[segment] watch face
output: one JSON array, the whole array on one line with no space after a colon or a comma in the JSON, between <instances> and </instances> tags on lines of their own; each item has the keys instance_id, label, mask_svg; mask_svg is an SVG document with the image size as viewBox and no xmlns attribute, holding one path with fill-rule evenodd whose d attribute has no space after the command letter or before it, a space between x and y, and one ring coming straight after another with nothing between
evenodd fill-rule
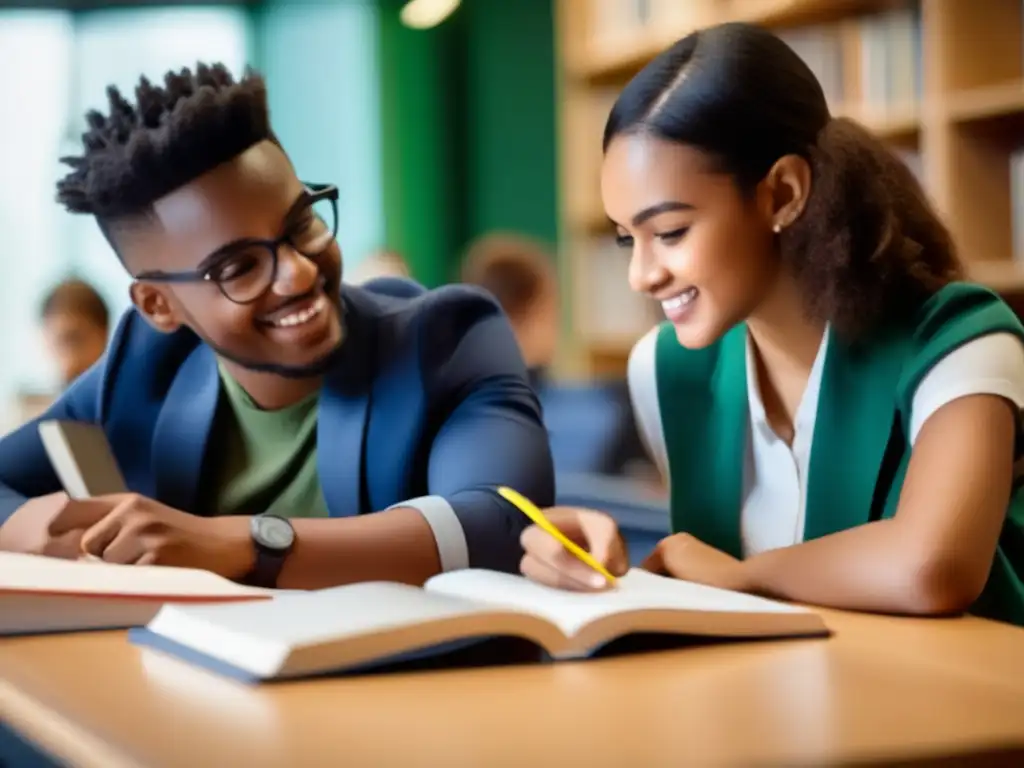
<instances>
[{"instance_id":1,"label":"watch face","mask_svg":"<svg viewBox=\"0 0 1024 768\"><path fill-rule=\"evenodd\" d=\"M270 516L259 516L254 519L253 534L258 543L268 548L278 550L286 550L291 547L294 541L294 531L290 523L281 518Z\"/></svg>"}]
</instances>

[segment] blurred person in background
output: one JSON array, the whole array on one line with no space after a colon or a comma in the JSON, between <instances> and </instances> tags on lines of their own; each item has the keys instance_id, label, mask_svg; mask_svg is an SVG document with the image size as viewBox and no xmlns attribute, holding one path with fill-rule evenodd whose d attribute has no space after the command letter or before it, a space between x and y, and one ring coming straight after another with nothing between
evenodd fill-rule
<instances>
[{"instance_id":1,"label":"blurred person in background","mask_svg":"<svg viewBox=\"0 0 1024 768\"><path fill-rule=\"evenodd\" d=\"M655 474L645 455L634 423L625 382L606 382L571 385L552 382L548 372L555 361L560 331L559 282L552 255L543 244L522 234L495 232L481 237L470 245L463 259L461 278L463 282L482 287L496 298L508 317L530 374L530 380L542 403L544 420L550 436L556 471L563 475L568 473L631 474L650 480Z\"/></svg>"},{"instance_id":2,"label":"blurred person in background","mask_svg":"<svg viewBox=\"0 0 1024 768\"><path fill-rule=\"evenodd\" d=\"M540 242L522 235L500 232L486 235L471 243L463 260L461 278L463 282L483 288L495 297L509 319L527 367L535 384L542 385L557 353L560 320L558 279L552 256Z\"/></svg>"},{"instance_id":3,"label":"blurred person in background","mask_svg":"<svg viewBox=\"0 0 1024 768\"><path fill-rule=\"evenodd\" d=\"M44 298L40 311L43 337L57 368L62 390L66 388L95 363L102 356L108 340L109 330L109 310L103 299L93 286L81 279L68 279L55 286Z\"/></svg>"},{"instance_id":4,"label":"blurred person in background","mask_svg":"<svg viewBox=\"0 0 1024 768\"><path fill-rule=\"evenodd\" d=\"M402 255L396 251L384 249L371 253L353 267L346 276L346 281L354 285L362 285L374 279L382 277L391 277L410 278L411 274L406 262Z\"/></svg>"},{"instance_id":5,"label":"blurred person in background","mask_svg":"<svg viewBox=\"0 0 1024 768\"><path fill-rule=\"evenodd\" d=\"M72 170L58 185L58 200L71 212L94 217L130 276L132 308L118 322L104 360L76 381L42 418L95 423L102 427L131 492L73 502L63 491L38 435L37 423L30 423L0 440L0 550L76 558L84 553L112 563L192 567L263 587L310 589L368 580L420 583L440 572L473 566L513 572L519 564L524 516L497 494L496 484L512 486L542 504L553 503L553 474L546 432L510 326L492 297L460 285L429 292L409 280L383 277L361 288L342 284L342 253L336 237L338 187L300 179L271 128L264 79L250 70L237 80L224 66L203 65L167 73L161 85L141 78L131 102L110 86L107 112L90 111L81 154L64 160Z\"/></svg>"}]
</instances>

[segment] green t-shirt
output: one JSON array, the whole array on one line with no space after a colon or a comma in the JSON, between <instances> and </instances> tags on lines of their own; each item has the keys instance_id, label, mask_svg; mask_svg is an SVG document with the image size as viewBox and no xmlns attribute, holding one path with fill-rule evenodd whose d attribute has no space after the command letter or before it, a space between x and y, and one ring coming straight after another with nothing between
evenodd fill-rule
<instances>
[{"instance_id":1,"label":"green t-shirt","mask_svg":"<svg viewBox=\"0 0 1024 768\"><path fill-rule=\"evenodd\" d=\"M328 513L317 471L316 437L319 393L314 393L296 404L279 410L262 410L222 367L220 373L226 403L220 428L225 430L221 442L223 450L215 476L214 509L220 515L272 513L287 518L327 517Z\"/></svg>"}]
</instances>

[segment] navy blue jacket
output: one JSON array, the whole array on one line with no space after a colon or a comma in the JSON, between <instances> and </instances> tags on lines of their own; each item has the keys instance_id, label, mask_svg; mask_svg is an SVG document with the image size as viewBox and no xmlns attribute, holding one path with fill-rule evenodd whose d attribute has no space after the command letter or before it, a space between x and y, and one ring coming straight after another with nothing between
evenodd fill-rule
<instances>
[{"instance_id":1,"label":"navy blue jacket","mask_svg":"<svg viewBox=\"0 0 1024 768\"><path fill-rule=\"evenodd\" d=\"M554 479L548 439L511 328L495 302L483 293L461 285L428 291L409 281L387 278L359 287L343 286L342 295L348 334L336 365L326 374L319 402L317 445L319 477L331 517L370 513L398 505L420 508L435 532L444 569L472 566L516 571L521 554L518 538L528 520L495 493L496 485L510 485L543 507L554 503ZM210 514L208 488L216 469L211 445L223 396L214 353L188 329L165 335L154 330L132 309L119 322L105 356L67 390L40 419L78 420L102 425L130 489L181 510L201 515ZM38 435L35 421L0 439L0 524L29 498L62 490Z\"/></svg>"}]
</instances>

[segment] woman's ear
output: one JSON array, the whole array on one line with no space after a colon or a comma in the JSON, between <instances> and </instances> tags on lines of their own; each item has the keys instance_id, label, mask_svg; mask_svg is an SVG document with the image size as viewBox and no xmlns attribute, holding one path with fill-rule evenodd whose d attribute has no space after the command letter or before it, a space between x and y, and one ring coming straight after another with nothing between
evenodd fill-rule
<instances>
[{"instance_id":1,"label":"woman's ear","mask_svg":"<svg viewBox=\"0 0 1024 768\"><path fill-rule=\"evenodd\" d=\"M173 304L161 288L147 283L133 282L130 288L130 295L133 303L148 323L155 329L163 333L171 333L177 330L183 325Z\"/></svg>"},{"instance_id":2,"label":"woman's ear","mask_svg":"<svg viewBox=\"0 0 1024 768\"><path fill-rule=\"evenodd\" d=\"M797 155L787 155L777 160L765 178L771 201L770 220L772 229L776 232L780 232L794 223L804 211L811 191L812 175L809 162L804 158Z\"/></svg>"}]
</instances>

